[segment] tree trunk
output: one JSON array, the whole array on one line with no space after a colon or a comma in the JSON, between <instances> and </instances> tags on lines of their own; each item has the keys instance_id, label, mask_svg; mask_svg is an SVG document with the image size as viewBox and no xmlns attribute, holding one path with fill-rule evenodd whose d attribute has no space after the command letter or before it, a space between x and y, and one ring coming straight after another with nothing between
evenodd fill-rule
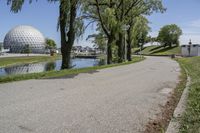
<instances>
[{"instance_id":1,"label":"tree trunk","mask_svg":"<svg viewBox=\"0 0 200 133\"><path fill-rule=\"evenodd\" d=\"M75 38L75 34L74 25L76 17L77 3L77 1L71 0L71 3L73 3L70 7L70 15L69 30L67 34L67 36L68 40L66 42L66 25L67 13L62 7L62 5L67 4L64 2L66 2L65 0L61 0L60 7L60 24L61 40L61 44L62 60L62 64L61 69L67 69L71 67L70 65L71 55L71 50L74 43Z\"/></svg>"},{"instance_id":2,"label":"tree trunk","mask_svg":"<svg viewBox=\"0 0 200 133\"><path fill-rule=\"evenodd\" d=\"M123 62L124 58L124 47L123 38L123 34L121 33L119 33L119 40L117 40L118 52L118 63L119 63Z\"/></svg>"},{"instance_id":3,"label":"tree trunk","mask_svg":"<svg viewBox=\"0 0 200 133\"><path fill-rule=\"evenodd\" d=\"M131 43L129 39L127 42L127 59L128 61L132 61L131 54L132 54L131 47Z\"/></svg>"},{"instance_id":4,"label":"tree trunk","mask_svg":"<svg viewBox=\"0 0 200 133\"><path fill-rule=\"evenodd\" d=\"M107 64L111 64L112 62L112 47L113 39L111 38L109 38L107 44Z\"/></svg>"},{"instance_id":5,"label":"tree trunk","mask_svg":"<svg viewBox=\"0 0 200 133\"><path fill-rule=\"evenodd\" d=\"M127 32L128 36L127 34L128 38L127 36L127 59L128 61L132 61L132 57L131 56L132 53L131 48L131 33L130 28Z\"/></svg>"},{"instance_id":6,"label":"tree trunk","mask_svg":"<svg viewBox=\"0 0 200 133\"><path fill-rule=\"evenodd\" d=\"M67 55L67 48L66 33L65 29L66 27L66 19L67 15L62 6L66 3L64 2L66 1L62 0L60 2L59 12L60 10L59 14L60 12L59 23L60 27L61 43L61 48L62 60L62 64L61 69L67 68L68 64Z\"/></svg>"}]
</instances>

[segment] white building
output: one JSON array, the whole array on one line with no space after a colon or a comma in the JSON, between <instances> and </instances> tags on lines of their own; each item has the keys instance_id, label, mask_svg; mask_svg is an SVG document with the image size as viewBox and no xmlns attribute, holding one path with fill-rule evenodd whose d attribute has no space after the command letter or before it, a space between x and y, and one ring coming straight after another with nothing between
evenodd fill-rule
<instances>
[{"instance_id":1,"label":"white building","mask_svg":"<svg viewBox=\"0 0 200 133\"><path fill-rule=\"evenodd\" d=\"M42 33L33 27L31 26L21 25L11 29L6 35L3 44L5 49L10 49L10 52L13 53L23 53L27 52L27 50L31 52L32 53L44 53L45 51L46 44L45 42L45 38Z\"/></svg>"},{"instance_id":2,"label":"white building","mask_svg":"<svg viewBox=\"0 0 200 133\"><path fill-rule=\"evenodd\" d=\"M186 57L189 56L200 56L200 44L191 44L187 45L182 45L181 48L182 56Z\"/></svg>"}]
</instances>

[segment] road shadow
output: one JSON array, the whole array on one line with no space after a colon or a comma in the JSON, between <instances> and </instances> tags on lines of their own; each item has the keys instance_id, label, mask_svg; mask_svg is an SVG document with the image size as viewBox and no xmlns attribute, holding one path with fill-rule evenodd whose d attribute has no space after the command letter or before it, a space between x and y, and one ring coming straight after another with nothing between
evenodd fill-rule
<instances>
[{"instance_id":1,"label":"road shadow","mask_svg":"<svg viewBox=\"0 0 200 133\"><path fill-rule=\"evenodd\" d=\"M173 46L171 47L164 47L164 48L151 53L152 54L154 54L167 51L177 47L178 46Z\"/></svg>"},{"instance_id":2,"label":"road shadow","mask_svg":"<svg viewBox=\"0 0 200 133\"><path fill-rule=\"evenodd\" d=\"M158 46L156 47L151 49L150 51L154 51L159 49L163 47L164 46Z\"/></svg>"}]
</instances>

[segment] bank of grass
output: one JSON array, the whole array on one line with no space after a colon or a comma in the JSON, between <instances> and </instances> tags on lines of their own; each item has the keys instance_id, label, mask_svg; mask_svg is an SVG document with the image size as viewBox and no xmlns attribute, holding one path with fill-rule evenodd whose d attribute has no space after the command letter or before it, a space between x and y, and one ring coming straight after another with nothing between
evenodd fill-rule
<instances>
[{"instance_id":1,"label":"bank of grass","mask_svg":"<svg viewBox=\"0 0 200 133\"><path fill-rule=\"evenodd\" d=\"M156 46L148 46L150 47L146 47L142 50L142 54L147 55L162 55L160 56L164 55L162 56L167 55L173 55L171 54L180 55L181 53L181 48L176 46L170 47ZM135 53L139 52L139 49L137 49L136 48Z\"/></svg>"},{"instance_id":2,"label":"bank of grass","mask_svg":"<svg viewBox=\"0 0 200 133\"><path fill-rule=\"evenodd\" d=\"M10 57L0 58L0 67L5 67L15 65L25 64L27 63L31 64L29 63L34 63L48 61L53 61L61 57L59 56L26 56L22 57Z\"/></svg>"},{"instance_id":3,"label":"bank of grass","mask_svg":"<svg viewBox=\"0 0 200 133\"><path fill-rule=\"evenodd\" d=\"M181 124L180 133L200 133L200 57L192 57L190 58L183 58L178 60L179 63L187 70L189 75L191 78L191 84L189 90L189 94L188 96L186 110L183 116Z\"/></svg>"},{"instance_id":4,"label":"bank of grass","mask_svg":"<svg viewBox=\"0 0 200 133\"><path fill-rule=\"evenodd\" d=\"M91 67L84 68L78 69L72 69L56 71L51 71L39 73L24 74L18 75L12 75L0 77L0 83L4 83L8 82L24 80L33 79L38 79L53 78L66 77L64 76L75 75L81 73L94 72L96 70L107 68L119 66L126 65L134 63L141 61L145 59L144 57L140 58L141 57L133 57L133 60L129 62L120 63L116 64L107 65Z\"/></svg>"}]
</instances>

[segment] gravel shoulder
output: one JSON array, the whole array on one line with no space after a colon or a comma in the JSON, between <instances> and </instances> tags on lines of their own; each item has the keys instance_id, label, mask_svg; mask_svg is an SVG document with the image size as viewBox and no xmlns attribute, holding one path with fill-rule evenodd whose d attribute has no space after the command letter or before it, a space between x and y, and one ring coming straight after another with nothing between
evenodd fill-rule
<instances>
[{"instance_id":1,"label":"gravel shoulder","mask_svg":"<svg viewBox=\"0 0 200 133\"><path fill-rule=\"evenodd\" d=\"M149 120L154 119L159 112L161 111L160 106L165 104L171 92L178 82L178 78L180 73L180 69L178 63L166 57L147 57L147 59L141 62L129 65L122 66L99 70L92 73L84 73L69 77L56 79L32 80L9 83L4 84L0 84L0 133L24 133L28 132L39 133L67 133L65 132L74 133L124 133L135 133L144 131L145 127Z\"/></svg>"}]
</instances>

